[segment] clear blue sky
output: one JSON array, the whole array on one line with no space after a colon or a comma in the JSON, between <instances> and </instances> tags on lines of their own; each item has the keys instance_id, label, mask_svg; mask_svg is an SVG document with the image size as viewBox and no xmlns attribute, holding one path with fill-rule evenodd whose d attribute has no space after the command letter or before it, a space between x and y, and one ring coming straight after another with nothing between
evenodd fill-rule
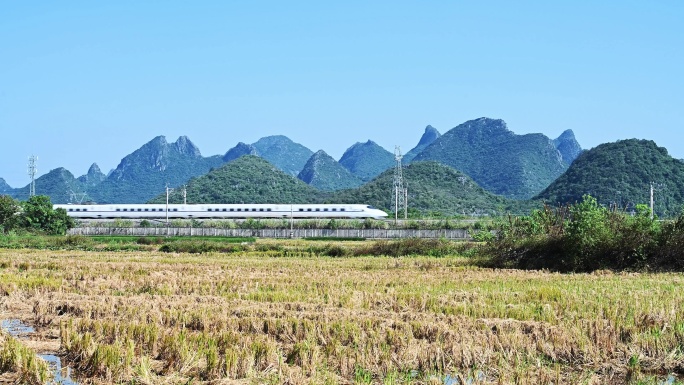
<instances>
[{"instance_id":1,"label":"clear blue sky","mask_svg":"<svg viewBox=\"0 0 684 385\"><path fill-rule=\"evenodd\" d=\"M0 1L0 174L13 188L27 185L26 164L31 153L39 156L39 175L62 165L79 177L95 161L106 174L125 156L160 134L171 142L186 134L205 155L223 154L240 141L251 143L267 135L283 134L315 151L321 148L337 159L353 143L372 139L392 152L395 144L407 151L417 143L426 125L431 124L443 133L465 121L483 116L504 119L515 133L541 132L552 138L571 128L584 149L623 138L653 139L677 158L684 158L684 1L640 1L350 1L336 2L314 1Z\"/></svg>"}]
</instances>

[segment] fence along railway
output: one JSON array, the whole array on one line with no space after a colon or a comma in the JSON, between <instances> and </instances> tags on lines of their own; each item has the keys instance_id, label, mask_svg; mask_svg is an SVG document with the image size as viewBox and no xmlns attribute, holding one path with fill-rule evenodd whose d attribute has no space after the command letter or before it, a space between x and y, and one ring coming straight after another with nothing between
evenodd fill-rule
<instances>
[{"instance_id":1,"label":"fence along railway","mask_svg":"<svg viewBox=\"0 0 684 385\"><path fill-rule=\"evenodd\" d=\"M305 238L314 237L347 238L384 239L417 238L461 240L468 240L472 239L467 229L378 229L266 229L226 229L222 228L154 227L147 228L137 227L116 228L110 227L77 227L69 230L67 234L88 236L99 235L150 236L203 236L236 237L281 238Z\"/></svg>"}]
</instances>

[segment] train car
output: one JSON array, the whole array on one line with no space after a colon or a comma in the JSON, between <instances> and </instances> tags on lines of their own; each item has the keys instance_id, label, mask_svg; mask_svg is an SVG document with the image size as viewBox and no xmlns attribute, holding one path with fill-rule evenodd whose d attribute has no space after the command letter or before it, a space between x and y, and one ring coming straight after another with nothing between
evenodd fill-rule
<instances>
[{"instance_id":1,"label":"train car","mask_svg":"<svg viewBox=\"0 0 684 385\"><path fill-rule=\"evenodd\" d=\"M133 219L193 219L229 219L252 218L292 218L296 219L309 218L364 218L383 219L387 217L386 213L369 205L355 204L168 204L91 204L87 205L67 204L65 205L54 205L54 209L59 208L64 209L70 217L81 219L114 219L118 218Z\"/></svg>"}]
</instances>

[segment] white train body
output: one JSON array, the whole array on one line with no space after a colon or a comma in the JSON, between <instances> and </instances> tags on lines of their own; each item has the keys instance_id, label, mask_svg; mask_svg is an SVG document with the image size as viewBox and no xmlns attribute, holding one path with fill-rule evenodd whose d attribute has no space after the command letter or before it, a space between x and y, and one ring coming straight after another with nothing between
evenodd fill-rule
<instances>
[{"instance_id":1,"label":"white train body","mask_svg":"<svg viewBox=\"0 0 684 385\"><path fill-rule=\"evenodd\" d=\"M366 218L383 219L387 217L386 213L369 205L351 204L213 204L152 204L127 204L79 205L73 204L61 205L57 204L54 208L63 208L70 217L81 219L118 218L141 219L158 219L167 218L167 212L169 219L189 219L193 218L202 219L277 218Z\"/></svg>"}]
</instances>

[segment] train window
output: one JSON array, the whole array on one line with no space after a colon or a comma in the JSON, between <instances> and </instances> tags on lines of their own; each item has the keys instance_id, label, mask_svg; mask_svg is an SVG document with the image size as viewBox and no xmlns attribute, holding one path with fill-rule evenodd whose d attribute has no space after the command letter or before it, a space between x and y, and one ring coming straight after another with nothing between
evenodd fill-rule
<instances>
[{"instance_id":1,"label":"train window","mask_svg":"<svg viewBox=\"0 0 684 385\"><path fill-rule=\"evenodd\" d=\"M88 209L83 209L83 211L88 211Z\"/></svg>"},{"instance_id":2,"label":"train window","mask_svg":"<svg viewBox=\"0 0 684 385\"><path fill-rule=\"evenodd\" d=\"M345 211L345 208L341 208L340 211Z\"/></svg>"},{"instance_id":3,"label":"train window","mask_svg":"<svg viewBox=\"0 0 684 385\"><path fill-rule=\"evenodd\" d=\"M139 212L143 210L140 208L137 209L138 213Z\"/></svg>"},{"instance_id":4,"label":"train window","mask_svg":"<svg viewBox=\"0 0 684 385\"><path fill-rule=\"evenodd\" d=\"M272 210L269 208L266 210L269 212Z\"/></svg>"},{"instance_id":5,"label":"train window","mask_svg":"<svg viewBox=\"0 0 684 385\"><path fill-rule=\"evenodd\" d=\"M116 211L119 212L122 210L118 208L117 207Z\"/></svg>"},{"instance_id":6,"label":"train window","mask_svg":"<svg viewBox=\"0 0 684 385\"><path fill-rule=\"evenodd\" d=\"M255 212L258 210L256 208L252 208L252 211Z\"/></svg>"},{"instance_id":7,"label":"train window","mask_svg":"<svg viewBox=\"0 0 684 385\"><path fill-rule=\"evenodd\" d=\"M303 208L299 208L300 213L301 212L305 210Z\"/></svg>"},{"instance_id":8,"label":"train window","mask_svg":"<svg viewBox=\"0 0 684 385\"><path fill-rule=\"evenodd\" d=\"M241 210L241 208L237 208L237 211L240 212Z\"/></svg>"},{"instance_id":9,"label":"train window","mask_svg":"<svg viewBox=\"0 0 684 385\"><path fill-rule=\"evenodd\" d=\"M262 212L265 210L262 208L260 208L259 211Z\"/></svg>"},{"instance_id":10,"label":"train window","mask_svg":"<svg viewBox=\"0 0 684 385\"><path fill-rule=\"evenodd\" d=\"M223 208L222 211L225 212L228 210L225 208Z\"/></svg>"},{"instance_id":11,"label":"train window","mask_svg":"<svg viewBox=\"0 0 684 385\"><path fill-rule=\"evenodd\" d=\"M74 210L70 208L69 207L68 211L71 212Z\"/></svg>"},{"instance_id":12,"label":"train window","mask_svg":"<svg viewBox=\"0 0 684 385\"><path fill-rule=\"evenodd\" d=\"M308 213L309 212L313 210L310 208L307 209Z\"/></svg>"},{"instance_id":13,"label":"train window","mask_svg":"<svg viewBox=\"0 0 684 385\"><path fill-rule=\"evenodd\" d=\"M328 208L326 208L322 211L328 211Z\"/></svg>"},{"instance_id":14,"label":"train window","mask_svg":"<svg viewBox=\"0 0 684 385\"><path fill-rule=\"evenodd\" d=\"M230 212L233 212L235 210L232 208L231 207Z\"/></svg>"},{"instance_id":15,"label":"train window","mask_svg":"<svg viewBox=\"0 0 684 385\"><path fill-rule=\"evenodd\" d=\"M146 212L150 209L145 208L147 209L144 209L145 213Z\"/></svg>"},{"instance_id":16,"label":"train window","mask_svg":"<svg viewBox=\"0 0 684 385\"><path fill-rule=\"evenodd\" d=\"M210 208L209 208L206 210L210 212L213 210Z\"/></svg>"},{"instance_id":17,"label":"train window","mask_svg":"<svg viewBox=\"0 0 684 385\"><path fill-rule=\"evenodd\" d=\"M315 211L318 211L316 212L320 211L320 208L316 208Z\"/></svg>"},{"instance_id":18,"label":"train window","mask_svg":"<svg viewBox=\"0 0 684 385\"><path fill-rule=\"evenodd\" d=\"M337 209L336 208L332 208L332 211L336 211Z\"/></svg>"},{"instance_id":19,"label":"train window","mask_svg":"<svg viewBox=\"0 0 684 385\"><path fill-rule=\"evenodd\" d=\"M178 210L179 209L174 209L176 208L172 209L172 211L177 212Z\"/></svg>"}]
</instances>

